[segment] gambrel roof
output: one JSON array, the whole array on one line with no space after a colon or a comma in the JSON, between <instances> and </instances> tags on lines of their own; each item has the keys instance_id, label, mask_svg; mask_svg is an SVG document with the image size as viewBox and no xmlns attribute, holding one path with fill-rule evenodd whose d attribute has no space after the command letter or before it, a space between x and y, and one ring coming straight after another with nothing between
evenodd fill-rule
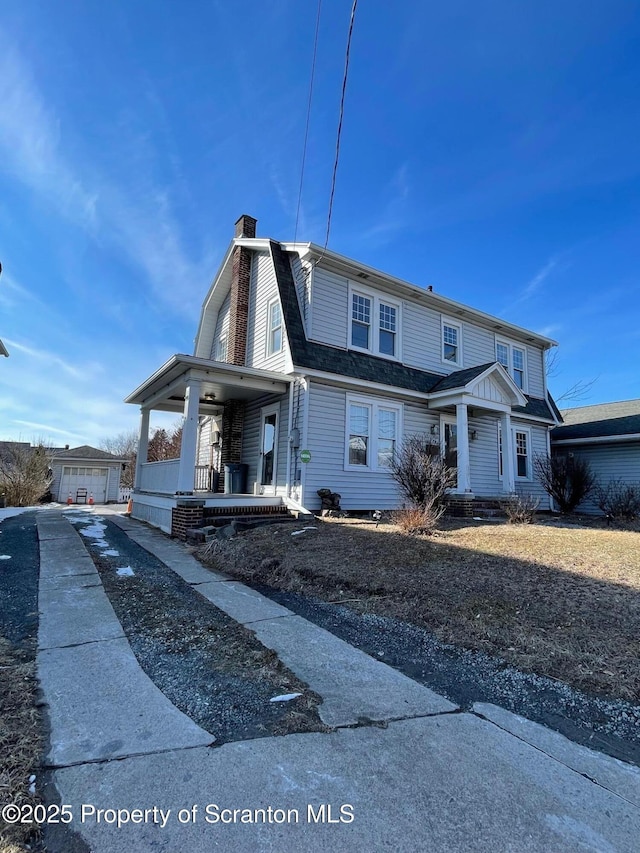
<instances>
[{"instance_id":1,"label":"gambrel roof","mask_svg":"<svg viewBox=\"0 0 640 853\"><path fill-rule=\"evenodd\" d=\"M445 376L407 366L384 358L318 343L307 339L300 311L291 265L291 256L277 241L269 241L291 354L294 366L388 385L394 387L425 393L463 388L470 382L497 363L492 362L468 369L457 371ZM526 401L525 405L513 406L514 413L543 419L553 423L558 422L550 405L546 400L522 395Z\"/></svg>"}]
</instances>

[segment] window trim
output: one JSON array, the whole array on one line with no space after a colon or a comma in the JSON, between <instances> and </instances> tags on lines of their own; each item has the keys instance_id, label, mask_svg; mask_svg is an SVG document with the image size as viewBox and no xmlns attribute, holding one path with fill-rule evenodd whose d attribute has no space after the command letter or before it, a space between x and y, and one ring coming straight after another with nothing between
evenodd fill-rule
<instances>
[{"instance_id":1,"label":"window trim","mask_svg":"<svg viewBox=\"0 0 640 853\"><path fill-rule=\"evenodd\" d=\"M533 478L532 451L532 432L530 427L511 424L511 441L513 457L513 473L515 482L531 482ZM527 472L526 476L519 475L517 469L517 455L516 434L521 433L526 434L527 450ZM498 420L497 427L498 476L499 481L503 481L504 477L504 468L502 454L502 433L501 424Z\"/></svg>"},{"instance_id":2,"label":"window trim","mask_svg":"<svg viewBox=\"0 0 640 853\"><path fill-rule=\"evenodd\" d=\"M463 363L463 323L445 315L441 315L440 355L442 364L455 367L462 367ZM453 361L445 358L445 342L444 337L446 325L457 330L458 339L457 350L457 360Z\"/></svg>"},{"instance_id":3,"label":"window trim","mask_svg":"<svg viewBox=\"0 0 640 853\"><path fill-rule=\"evenodd\" d=\"M497 350L499 344L507 348L508 356L508 366L502 365L518 388L525 394L528 390L528 352L526 344L521 344L496 334L495 339L494 353L496 362L503 364L499 362ZM513 353L514 349L521 351L523 354L523 384L521 389L515 378L514 358Z\"/></svg>"},{"instance_id":4,"label":"window trim","mask_svg":"<svg viewBox=\"0 0 640 853\"><path fill-rule=\"evenodd\" d=\"M347 345L347 349L372 355L392 361L401 362L402 342L401 334L402 326L402 302L391 297L350 281L348 292ZM369 347L367 348L356 346L352 342L353 304L353 296L359 296L370 300ZM396 311L395 350L394 356L380 350L380 305L392 308Z\"/></svg>"},{"instance_id":5,"label":"window trim","mask_svg":"<svg viewBox=\"0 0 640 853\"><path fill-rule=\"evenodd\" d=\"M266 356L269 357L281 353L284 346L284 328L282 307L278 297L274 297L267 302L267 324L266 347ZM277 304L280 314L280 323L276 326L272 326L272 315L273 309ZM280 345L278 349L272 348L272 340L273 332L280 329Z\"/></svg>"},{"instance_id":6,"label":"window trim","mask_svg":"<svg viewBox=\"0 0 640 853\"><path fill-rule=\"evenodd\" d=\"M228 335L224 332L214 341L214 356L213 360L222 363L226 363L228 356ZM223 358L218 358L219 353L218 349L223 350Z\"/></svg>"},{"instance_id":7,"label":"window trim","mask_svg":"<svg viewBox=\"0 0 640 853\"><path fill-rule=\"evenodd\" d=\"M347 393L345 397L344 438L344 470L352 472L383 473L389 473L389 467L378 463L379 419L380 410L394 411L396 415L396 433L395 442L397 448L402 440L403 432L403 404L381 398ZM351 404L369 408L369 429L368 460L367 465L355 465L349 463L350 411Z\"/></svg>"}]
</instances>

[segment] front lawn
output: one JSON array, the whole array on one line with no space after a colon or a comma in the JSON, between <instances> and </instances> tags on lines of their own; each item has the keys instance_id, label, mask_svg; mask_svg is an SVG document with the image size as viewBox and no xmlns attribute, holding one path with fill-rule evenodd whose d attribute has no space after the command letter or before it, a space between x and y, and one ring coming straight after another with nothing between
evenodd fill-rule
<instances>
[{"instance_id":1,"label":"front lawn","mask_svg":"<svg viewBox=\"0 0 640 853\"><path fill-rule=\"evenodd\" d=\"M640 702L640 533L606 528L595 522L585 526L550 519L531 525L510 525L503 522L448 523L432 537L407 536L394 525L354 519L324 519L305 524L265 526L213 546L208 564L247 581L312 595L360 610L396 617L432 631L440 640L498 656L523 670L555 678L588 692ZM306 526L317 528L292 535Z\"/></svg>"}]
</instances>

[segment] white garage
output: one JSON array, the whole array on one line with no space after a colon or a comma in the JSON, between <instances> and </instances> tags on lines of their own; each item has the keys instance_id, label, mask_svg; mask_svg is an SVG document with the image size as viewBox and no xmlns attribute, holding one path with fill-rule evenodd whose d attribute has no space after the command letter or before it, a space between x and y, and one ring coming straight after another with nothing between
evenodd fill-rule
<instances>
[{"instance_id":1,"label":"white garage","mask_svg":"<svg viewBox=\"0 0 640 853\"><path fill-rule=\"evenodd\" d=\"M64 447L56 450L52 460L53 482L51 488L53 499L61 503L67 503L70 496L72 503L89 503L91 495L95 504L117 502L122 468L128 460L120 458L99 449L85 445L77 448Z\"/></svg>"},{"instance_id":2,"label":"white garage","mask_svg":"<svg viewBox=\"0 0 640 853\"><path fill-rule=\"evenodd\" d=\"M82 466L63 466L60 489L59 502L65 502L70 495L74 503L88 503L91 496L95 503L106 503L108 491L108 482L109 468L97 468Z\"/></svg>"}]
</instances>

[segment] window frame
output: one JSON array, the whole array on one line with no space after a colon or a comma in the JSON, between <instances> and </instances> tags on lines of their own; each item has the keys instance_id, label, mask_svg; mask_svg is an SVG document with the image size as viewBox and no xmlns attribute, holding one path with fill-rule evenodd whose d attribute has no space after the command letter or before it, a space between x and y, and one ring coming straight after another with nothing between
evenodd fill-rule
<instances>
[{"instance_id":1,"label":"window frame","mask_svg":"<svg viewBox=\"0 0 640 853\"><path fill-rule=\"evenodd\" d=\"M351 282L349 283L348 302L347 349L372 355L392 361L401 361L402 343L401 339L402 319L402 302L386 295ZM369 333L368 347L363 347L353 344L353 300L354 296L369 300L370 308L368 329ZM380 341L382 331L389 331L381 328L381 306L393 309L395 314L394 348L394 355L381 351Z\"/></svg>"},{"instance_id":2,"label":"window frame","mask_svg":"<svg viewBox=\"0 0 640 853\"><path fill-rule=\"evenodd\" d=\"M527 393L528 387L528 355L527 346L496 335L494 352L496 361L501 364L505 368L515 384L523 393ZM514 349L523 353L522 382L522 386L519 385L515 377L516 369L514 365ZM502 364L498 357L498 348L499 344L507 349L508 357L508 365Z\"/></svg>"},{"instance_id":3,"label":"window frame","mask_svg":"<svg viewBox=\"0 0 640 853\"><path fill-rule=\"evenodd\" d=\"M530 427L511 424L511 442L513 454L513 467L514 481L519 482L530 482L533 480L532 453L532 433ZM526 435L526 443L527 453L526 458L527 472L525 476L518 475L518 462L517 445L517 432ZM501 482L504 477L504 469L502 451L502 431L501 424L498 420L497 427L498 471L498 478Z\"/></svg>"},{"instance_id":4,"label":"window frame","mask_svg":"<svg viewBox=\"0 0 640 853\"><path fill-rule=\"evenodd\" d=\"M266 347L266 356L269 357L281 353L284 346L284 328L282 307L278 297L274 297L267 302L267 324ZM273 333L278 330L280 331L280 344L277 349L272 346ZM277 305L280 321L278 325L273 325L273 310Z\"/></svg>"},{"instance_id":5,"label":"window frame","mask_svg":"<svg viewBox=\"0 0 640 853\"><path fill-rule=\"evenodd\" d=\"M344 446L344 470L374 473L389 473L389 466L379 463L379 443L381 439L379 432L380 411L391 411L395 413L395 425L394 450L398 447L403 435L403 405L386 399L354 394L345 394L345 423ZM349 460L349 448L351 416L351 406L358 406L367 408L369 412L369 430L367 452L367 465L352 464Z\"/></svg>"},{"instance_id":6,"label":"window frame","mask_svg":"<svg viewBox=\"0 0 640 853\"><path fill-rule=\"evenodd\" d=\"M228 336L225 332L217 338L214 344L214 356L213 360L225 364L228 357ZM221 355L224 357L219 357Z\"/></svg>"},{"instance_id":7,"label":"window frame","mask_svg":"<svg viewBox=\"0 0 640 853\"><path fill-rule=\"evenodd\" d=\"M441 361L445 365L456 367L463 367L463 323L445 315L441 315L441 325L440 348ZM445 327L449 327L456 330L457 334L457 359L454 361L445 357Z\"/></svg>"}]
</instances>

